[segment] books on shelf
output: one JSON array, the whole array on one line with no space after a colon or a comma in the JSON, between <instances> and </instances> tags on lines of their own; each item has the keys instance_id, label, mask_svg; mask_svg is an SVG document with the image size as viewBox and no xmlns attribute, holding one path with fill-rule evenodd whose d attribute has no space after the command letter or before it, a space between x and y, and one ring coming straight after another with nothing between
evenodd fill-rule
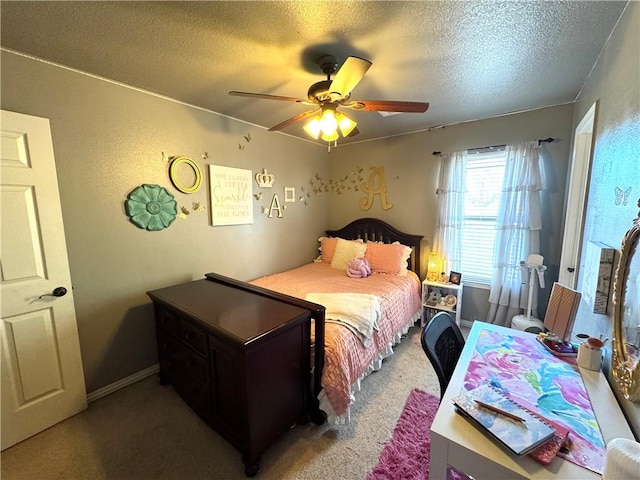
<instances>
[{"instance_id":1,"label":"books on shelf","mask_svg":"<svg viewBox=\"0 0 640 480\"><path fill-rule=\"evenodd\" d=\"M438 310L434 308L430 308L425 306L423 309L423 317L424 315L423 321L426 322L430 321L440 310Z\"/></svg>"},{"instance_id":2,"label":"books on shelf","mask_svg":"<svg viewBox=\"0 0 640 480\"><path fill-rule=\"evenodd\" d=\"M489 385L483 385L469 391L463 389L458 397L453 399L457 411L499 444L516 455L521 456L532 452L556 436L556 429L549 423L540 417L535 415L507 397L503 393Z\"/></svg>"}]
</instances>

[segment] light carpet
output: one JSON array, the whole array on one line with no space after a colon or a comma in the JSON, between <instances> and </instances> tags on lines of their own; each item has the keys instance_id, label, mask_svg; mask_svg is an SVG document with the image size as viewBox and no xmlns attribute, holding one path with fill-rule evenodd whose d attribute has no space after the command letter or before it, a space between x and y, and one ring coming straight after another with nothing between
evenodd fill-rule
<instances>
[{"instance_id":1,"label":"light carpet","mask_svg":"<svg viewBox=\"0 0 640 480\"><path fill-rule=\"evenodd\" d=\"M150 377L89 404L87 410L1 453L1 479L6 480L179 480L202 479L246 480L239 453L192 412L170 386L161 386L155 377ZM384 361L382 369L364 379L352 410L352 422L349 426L336 427L312 424L295 426L262 455L257 479L262 480L363 480L375 465L384 446L391 436L409 393L416 388L439 395L438 380L420 345L420 327L413 326L404 340L394 348L395 354Z\"/></svg>"}]
</instances>

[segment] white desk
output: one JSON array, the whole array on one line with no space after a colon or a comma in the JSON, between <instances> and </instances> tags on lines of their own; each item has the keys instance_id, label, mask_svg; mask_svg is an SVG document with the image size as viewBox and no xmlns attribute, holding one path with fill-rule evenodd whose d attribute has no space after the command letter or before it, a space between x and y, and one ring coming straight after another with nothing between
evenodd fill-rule
<instances>
[{"instance_id":1,"label":"white desk","mask_svg":"<svg viewBox=\"0 0 640 480\"><path fill-rule=\"evenodd\" d=\"M499 331L514 336L534 336L529 333L476 321L471 330L458 363L431 427L430 476L433 480L446 480L447 464L478 480L558 479L577 480L601 479L601 475L558 457L547 467L526 456L518 457L505 451L455 411L451 399L457 395L462 387L469 362L474 352L479 332L484 329ZM613 438L634 438L605 377L601 372L594 372L580 368L581 375L606 445Z\"/></svg>"}]
</instances>

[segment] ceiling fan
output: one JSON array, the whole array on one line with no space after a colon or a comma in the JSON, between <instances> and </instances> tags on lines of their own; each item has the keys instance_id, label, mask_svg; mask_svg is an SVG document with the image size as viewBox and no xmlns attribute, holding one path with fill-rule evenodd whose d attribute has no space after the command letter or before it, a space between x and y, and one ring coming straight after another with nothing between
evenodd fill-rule
<instances>
[{"instance_id":1,"label":"ceiling fan","mask_svg":"<svg viewBox=\"0 0 640 480\"><path fill-rule=\"evenodd\" d=\"M307 99L238 91L230 91L229 95L293 102L316 107L288 119L270 128L269 131L281 130L294 123L313 117L304 127L305 131L314 138L330 142L337 141L340 135L344 137L358 135L357 123L343 113L337 111L338 107L356 110L367 111L422 113L428 109L430 103L420 102L373 100L351 100L351 92L366 74L372 63L365 59L353 56L349 56L339 69L335 56L326 55L317 60L322 72L327 75L327 79L313 84L308 90ZM335 73L333 81L330 77Z\"/></svg>"}]
</instances>

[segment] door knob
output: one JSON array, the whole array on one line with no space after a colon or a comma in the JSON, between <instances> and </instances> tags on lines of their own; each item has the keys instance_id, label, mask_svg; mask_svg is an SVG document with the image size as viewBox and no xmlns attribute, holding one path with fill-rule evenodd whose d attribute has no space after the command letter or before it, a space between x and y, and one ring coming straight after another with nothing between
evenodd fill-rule
<instances>
[{"instance_id":1,"label":"door knob","mask_svg":"<svg viewBox=\"0 0 640 480\"><path fill-rule=\"evenodd\" d=\"M44 294L39 297L39 298L48 297L46 296L60 297L64 296L67 292L67 289L64 287L57 287L49 294Z\"/></svg>"}]
</instances>

